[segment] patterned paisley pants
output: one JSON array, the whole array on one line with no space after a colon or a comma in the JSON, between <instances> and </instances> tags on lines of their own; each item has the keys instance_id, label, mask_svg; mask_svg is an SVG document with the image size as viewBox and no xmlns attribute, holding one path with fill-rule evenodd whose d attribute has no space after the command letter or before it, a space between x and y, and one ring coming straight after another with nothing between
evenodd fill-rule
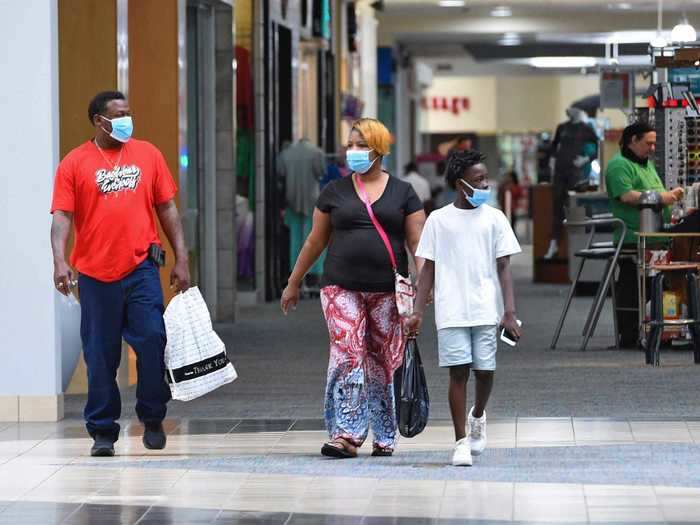
<instances>
[{"instance_id":1,"label":"patterned paisley pants","mask_svg":"<svg viewBox=\"0 0 700 525\"><path fill-rule=\"evenodd\" d=\"M330 340L330 353L325 401L325 423L331 439L344 438L358 447L364 442L371 426L374 438L374 446L393 450L395 445L397 424L394 405L393 373L402 363L404 338L400 319L396 306L394 293L380 293L349 291L337 286L326 286L321 291L321 303L328 327Z\"/></svg>"}]
</instances>

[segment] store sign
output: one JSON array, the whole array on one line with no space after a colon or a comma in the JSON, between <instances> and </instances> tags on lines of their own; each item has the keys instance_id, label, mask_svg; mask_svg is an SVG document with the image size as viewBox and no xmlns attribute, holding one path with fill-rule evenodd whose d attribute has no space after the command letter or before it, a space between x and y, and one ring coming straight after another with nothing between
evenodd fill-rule
<instances>
[{"instance_id":1,"label":"store sign","mask_svg":"<svg viewBox=\"0 0 700 525\"><path fill-rule=\"evenodd\" d=\"M424 110L441 111L448 111L457 117L462 112L466 112L470 110L470 98L461 96L462 97L455 96L451 97L441 96L431 96L429 97L423 97L421 101L421 105Z\"/></svg>"},{"instance_id":2,"label":"store sign","mask_svg":"<svg viewBox=\"0 0 700 525\"><path fill-rule=\"evenodd\" d=\"M600 108L631 109L634 105L635 90L634 75L632 72L620 72L615 70L603 69L600 73Z\"/></svg>"}]
</instances>

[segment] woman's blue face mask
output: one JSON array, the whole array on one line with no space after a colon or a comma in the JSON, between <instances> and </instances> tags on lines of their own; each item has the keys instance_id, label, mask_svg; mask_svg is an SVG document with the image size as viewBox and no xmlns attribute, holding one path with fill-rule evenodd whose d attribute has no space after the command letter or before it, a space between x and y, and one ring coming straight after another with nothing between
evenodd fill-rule
<instances>
[{"instance_id":1,"label":"woman's blue face mask","mask_svg":"<svg viewBox=\"0 0 700 525\"><path fill-rule=\"evenodd\" d=\"M346 152L346 158L347 166L354 172L360 174L365 174L379 157L377 156L374 160L370 160L370 152L374 150L360 150L348 149Z\"/></svg>"},{"instance_id":2,"label":"woman's blue face mask","mask_svg":"<svg viewBox=\"0 0 700 525\"><path fill-rule=\"evenodd\" d=\"M488 202L490 198L491 192L491 188L483 189L479 189L473 187L463 179L459 179L461 183L465 185L474 192L471 196L466 190L462 189L463 194L467 200L473 207L477 208L482 205Z\"/></svg>"}]
</instances>

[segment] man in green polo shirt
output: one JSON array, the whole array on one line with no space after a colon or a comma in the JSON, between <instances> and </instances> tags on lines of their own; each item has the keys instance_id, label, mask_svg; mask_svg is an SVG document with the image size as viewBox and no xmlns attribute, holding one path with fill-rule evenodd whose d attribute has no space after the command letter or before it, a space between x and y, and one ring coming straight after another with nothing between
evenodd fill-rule
<instances>
[{"instance_id":1,"label":"man in green polo shirt","mask_svg":"<svg viewBox=\"0 0 700 525\"><path fill-rule=\"evenodd\" d=\"M610 201L610 208L613 216L622 219L627 226L628 230L624 242L628 244L636 244L637 239L635 234L639 229L640 215L638 205L642 191L649 190L659 192L663 203L667 207L664 211L665 222L670 221L670 206L683 198L683 188L677 188L671 191L666 191L650 159L656 149L656 133L652 127L642 121L629 126L624 129L620 145L622 150L609 161L606 171L606 186Z\"/></svg>"},{"instance_id":2,"label":"man in green polo shirt","mask_svg":"<svg viewBox=\"0 0 700 525\"><path fill-rule=\"evenodd\" d=\"M652 127L642 121L625 127L620 144L622 150L609 161L606 171L606 186L610 201L610 210L614 216L623 220L628 228L623 244L636 248L637 238L635 232L639 231L640 215L638 205L642 192L649 190L659 192L662 202L666 207L664 211L665 223L670 220L670 206L683 198L683 188L666 191L650 158L654 153L656 146L656 133ZM619 274L616 289L619 307L637 307L637 278L635 262L627 258L619 260ZM638 312L634 311L618 311L618 325L621 347L633 347L637 345ZM619 240L619 232L616 232L615 240Z\"/></svg>"}]
</instances>

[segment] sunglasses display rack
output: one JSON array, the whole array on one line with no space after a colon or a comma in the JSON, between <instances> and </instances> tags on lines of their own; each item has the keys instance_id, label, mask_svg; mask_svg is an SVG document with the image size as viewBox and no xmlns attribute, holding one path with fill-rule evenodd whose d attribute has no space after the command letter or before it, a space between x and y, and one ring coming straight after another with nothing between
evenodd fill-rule
<instances>
[{"instance_id":1,"label":"sunglasses display rack","mask_svg":"<svg viewBox=\"0 0 700 525\"><path fill-rule=\"evenodd\" d=\"M687 187L688 151L688 138L686 124L686 108L658 108L655 112L655 127L657 132L656 167L658 174L667 189L672 189L680 186ZM699 170L700 164L696 162Z\"/></svg>"},{"instance_id":2,"label":"sunglasses display rack","mask_svg":"<svg viewBox=\"0 0 700 525\"><path fill-rule=\"evenodd\" d=\"M687 185L691 185L695 183L700 183L700 117L686 117L687 155Z\"/></svg>"}]
</instances>

